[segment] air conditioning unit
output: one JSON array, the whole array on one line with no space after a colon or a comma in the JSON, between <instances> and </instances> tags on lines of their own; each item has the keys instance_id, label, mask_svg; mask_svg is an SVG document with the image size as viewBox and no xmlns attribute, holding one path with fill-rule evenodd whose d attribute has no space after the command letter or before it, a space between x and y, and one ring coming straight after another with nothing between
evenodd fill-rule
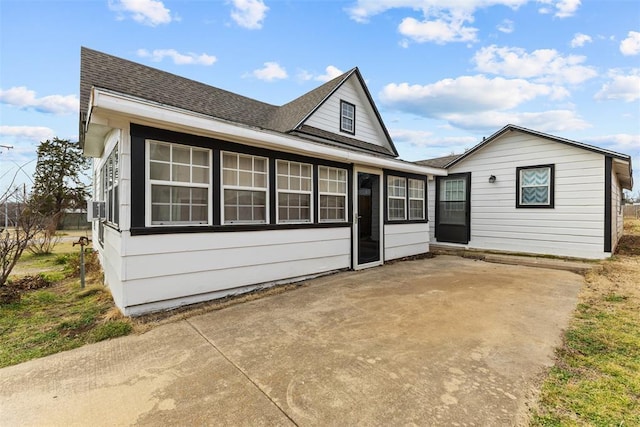
<instances>
[{"instance_id":1,"label":"air conditioning unit","mask_svg":"<svg viewBox=\"0 0 640 427\"><path fill-rule=\"evenodd\" d=\"M93 221L107 218L106 217L106 205L104 201L88 201L87 206L87 221Z\"/></svg>"}]
</instances>

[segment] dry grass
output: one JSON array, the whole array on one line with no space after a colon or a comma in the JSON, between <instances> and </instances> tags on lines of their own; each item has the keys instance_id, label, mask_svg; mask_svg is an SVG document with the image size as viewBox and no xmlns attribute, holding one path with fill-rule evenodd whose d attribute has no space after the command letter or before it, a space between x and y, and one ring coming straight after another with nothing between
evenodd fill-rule
<instances>
[{"instance_id":1,"label":"dry grass","mask_svg":"<svg viewBox=\"0 0 640 427\"><path fill-rule=\"evenodd\" d=\"M110 292L102 285L102 275L96 256L92 254L86 256L87 277L85 290L80 288L78 271L79 267L79 249L66 242L56 247L53 254L44 256L24 255L10 279L17 281L28 275L53 284L42 289L29 289L28 284L21 286L19 301L0 305L0 367L11 365L110 338L128 334L132 329L131 321L123 317L114 306Z\"/></svg>"},{"instance_id":2,"label":"dry grass","mask_svg":"<svg viewBox=\"0 0 640 427\"><path fill-rule=\"evenodd\" d=\"M569 329L565 332L563 346L558 350L556 363L542 387L538 409L534 412L531 422L534 426L597 425L610 425L621 426L640 425L640 255L640 220L630 219L625 224L625 235L618 248L618 253L609 260L603 262L600 267L587 274L585 284L579 296L579 302Z\"/></svg>"}]
</instances>

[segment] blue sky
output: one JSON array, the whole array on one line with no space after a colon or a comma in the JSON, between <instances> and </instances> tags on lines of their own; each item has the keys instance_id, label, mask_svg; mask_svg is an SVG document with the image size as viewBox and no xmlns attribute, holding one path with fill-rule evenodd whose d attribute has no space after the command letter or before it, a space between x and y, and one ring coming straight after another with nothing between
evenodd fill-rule
<instances>
[{"instance_id":1,"label":"blue sky","mask_svg":"<svg viewBox=\"0 0 640 427\"><path fill-rule=\"evenodd\" d=\"M80 45L157 68L276 105L284 104L348 69L358 65L403 160L416 160L462 152L509 123L629 154L636 169L634 193L640 192L640 4L637 0L405 0L298 1L240 0L218 1L120 0L58 1L0 0L0 145L11 145L13 149L0 148L0 190L6 189L19 167L17 183L30 183L38 141L53 137L78 139L79 67Z\"/></svg>"}]
</instances>

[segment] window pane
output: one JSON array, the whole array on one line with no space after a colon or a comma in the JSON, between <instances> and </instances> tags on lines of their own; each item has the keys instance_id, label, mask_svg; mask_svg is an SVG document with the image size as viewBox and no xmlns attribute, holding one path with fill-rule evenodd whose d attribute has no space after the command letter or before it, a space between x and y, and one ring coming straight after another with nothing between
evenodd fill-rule
<instances>
[{"instance_id":1,"label":"window pane","mask_svg":"<svg viewBox=\"0 0 640 427\"><path fill-rule=\"evenodd\" d=\"M239 156L239 169L242 170L247 171L251 171L253 170L252 157L243 156Z\"/></svg>"},{"instance_id":2,"label":"window pane","mask_svg":"<svg viewBox=\"0 0 640 427\"><path fill-rule=\"evenodd\" d=\"M152 205L152 223L165 222L170 222L170 205Z\"/></svg>"},{"instance_id":3,"label":"window pane","mask_svg":"<svg viewBox=\"0 0 640 427\"><path fill-rule=\"evenodd\" d=\"M208 151L200 150L193 149L192 154L192 163L195 165L205 166L209 166L209 153Z\"/></svg>"},{"instance_id":4,"label":"window pane","mask_svg":"<svg viewBox=\"0 0 640 427\"><path fill-rule=\"evenodd\" d=\"M237 155L233 154L225 153L223 156L223 168L236 169L237 167Z\"/></svg>"},{"instance_id":5,"label":"window pane","mask_svg":"<svg viewBox=\"0 0 640 427\"><path fill-rule=\"evenodd\" d=\"M194 166L192 169L192 182L195 183L200 183L207 184L209 181L209 169L207 168L200 167Z\"/></svg>"},{"instance_id":6,"label":"window pane","mask_svg":"<svg viewBox=\"0 0 640 427\"><path fill-rule=\"evenodd\" d=\"M173 204L189 204L191 197L190 192L190 188L186 187L173 187L172 190L171 200Z\"/></svg>"},{"instance_id":7,"label":"window pane","mask_svg":"<svg viewBox=\"0 0 640 427\"><path fill-rule=\"evenodd\" d=\"M192 203L194 204L207 205L208 203L208 190L204 188L192 188L191 191L192 199Z\"/></svg>"},{"instance_id":8,"label":"window pane","mask_svg":"<svg viewBox=\"0 0 640 427\"><path fill-rule=\"evenodd\" d=\"M223 184L226 185L236 186L238 185L237 172L234 170L224 170L223 175Z\"/></svg>"},{"instance_id":9,"label":"window pane","mask_svg":"<svg viewBox=\"0 0 640 427\"><path fill-rule=\"evenodd\" d=\"M547 186L549 181L549 168L539 168L533 169L521 170L522 182L521 186Z\"/></svg>"},{"instance_id":10,"label":"window pane","mask_svg":"<svg viewBox=\"0 0 640 427\"><path fill-rule=\"evenodd\" d=\"M258 158L254 158L254 170L260 172L266 172L267 170L267 163L266 159Z\"/></svg>"},{"instance_id":11,"label":"window pane","mask_svg":"<svg viewBox=\"0 0 640 427\"><path fill-rule=\"evenodd\" d=\"M153 160L170 161L170 148L168 145L151 142L149 145L150 151L150 159Z\"/></svg>"},{"instance_id":12,"label":"window pane","mask_svg":"<svg viewBox=\"0 0 640 427\"><path fill-rule=\"evenodd\" d=\"M204 223L208 222L208 210L206 206L192 206L192 216L191 220L193 221L197 221L203 223Z\"/></svg>"},{"instance_id":13,"label":"window pane","mask_svg":"<svg viewBox=\"0 0 640 427\"><path fill-rule=\"evenodd\" d=\"M176 165L175 163L172 167L172 180L179 182L191 182L190 173L190 166Z\"/></svg>"},{"instance_id":14,"label":"window pane","mask_svg":"<svg viewBox=\"0 0 640 427\"><path fill-rule=\"evenodd\" d=\"M548 187L528 187L522 188L522 204L549 204L548 195Z\"/></svg>"},{"instance_id":15,"label":"window pane","mask_svg":"<svg viewBox=\"0 0 640 427\"><path fill-rule=\"evenodd\" d=\"M253 175L251 172L241 171L239 173L239 181L238 185L241 186L248 187L252 187L253 185Z\"/></svg>"},{"instance_id":16,"label":"window pane","mask_svg":"<svg viewBox=\"0 0 640 427\"><path fill-rule=\"evenodd\" d=\"M152 203L170 203L170 188L172 188L168 186L164 186L154 185L152 187Z\"/></svg>"},{"instance_id":17,"label":"window pane","mask_svg":"<svg viewBox=\"0 0 640 427\"><path fill-rule=\"evenodd\" d=\"M170 181L170 168L169 164L150 162L150 179L155 180L161 180Z\"/></svg>"},{"instance_id":18,"label":"window pane","mask_svg":"<svg viewBox=\"0 0 640 427\"><path fill-rule=\"evenodd\" d=\"M254 176L254 186L260 188L266 188L267 186L267 175L265 174L259 173Z\"/></svg>"},{"instance_id":19,"label":"window pane","mask_svg":"<svg viewBox=\"0 0 640 427\"><path fill-rule=\"evenodd\" d=\"M285 189L283 190L289 189L288 184L288 177L279 175L277 179L278 187L278 189Z\"/></svg>"},{"instance_id":20,"label":"window pane","mask_svg":"<svg viewBox=\"0 0 640 427\"><path fill-rule=\"evenodd\" d=\"M174 145L173 148L173 154L172 161L175 163L189 164L191 163L190 158L190 148L181 147Z\"/></svg>"}]
</instances>

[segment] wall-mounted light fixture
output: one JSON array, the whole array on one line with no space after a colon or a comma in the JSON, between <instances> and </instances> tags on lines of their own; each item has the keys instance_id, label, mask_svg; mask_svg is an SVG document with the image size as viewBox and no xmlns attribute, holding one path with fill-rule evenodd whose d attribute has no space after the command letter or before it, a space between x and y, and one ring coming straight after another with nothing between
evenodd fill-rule
<instances>
[{"instance_id":1,"label":"wall-mounted light fixture","mask_svg":"<svg viewBox=\"0 0 640 427\"><path fill-rule=\"evenodd\" d=\"M491 183L495 183L496 181L496 177L495 175L491 175L488 180L490 184Z\"/></svg>"}]
</instances>

